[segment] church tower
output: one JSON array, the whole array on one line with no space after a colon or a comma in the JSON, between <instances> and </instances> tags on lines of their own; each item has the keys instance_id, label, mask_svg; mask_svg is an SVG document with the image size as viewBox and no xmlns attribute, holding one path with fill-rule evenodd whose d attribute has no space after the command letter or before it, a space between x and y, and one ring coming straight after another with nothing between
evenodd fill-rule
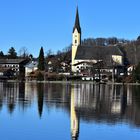
<instances>
[{"instance_id":1,"label":"church tower","mask_svg":"<svg viewBox=\"0 0 140 140\"><path fill-rule=\"evenodd\" d=\"M73 66L75 63L75 58L78 46L81 44L81 30L79 16L78 9L77 7L76 15L75 24L73 29L72 40L72 67L71 68L72 72L76 72L75 66Z\"/></svg>"}]
</instances>

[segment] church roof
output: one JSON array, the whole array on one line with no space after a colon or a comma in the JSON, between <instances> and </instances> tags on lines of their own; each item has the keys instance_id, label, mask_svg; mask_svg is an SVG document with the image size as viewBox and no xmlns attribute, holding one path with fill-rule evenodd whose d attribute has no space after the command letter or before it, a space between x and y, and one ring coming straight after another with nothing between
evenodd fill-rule
<instances>
[{"instance_id":1,"label":"church roof","mask_svg":"<svg viewBox=\"0 0 140 140\"><path fill-rule=\"evenodd\" d=\"M78 8L77 9L76 15L75 24L73 29L73 33L74 32L76 28L80 34L81 32L81 30L79 17Z\"/></svg>"},{"instance_id":2,"label":"church roof","mask_svg":"<svg viewBox=\"0 0 140 140\"><path fill-rule=\"evenodd\" d=\"M118 46L109 46L103 47L99 46L95 47L96 46L91 46L79 45L77 51L75 59L82 60L90 60L92 59L99 60L103 59L107 57L107 58L112 55L118 55L123 56L123 54L119 48Z\"/></svg>"}]
</instances>

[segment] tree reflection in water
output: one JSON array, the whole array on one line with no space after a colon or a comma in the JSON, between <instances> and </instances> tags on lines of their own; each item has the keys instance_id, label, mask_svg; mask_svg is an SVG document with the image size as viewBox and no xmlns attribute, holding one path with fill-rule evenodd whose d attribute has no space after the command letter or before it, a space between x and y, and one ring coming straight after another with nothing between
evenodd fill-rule
<instances>
[{"instance_id":1,"label":"tree reflection in water","mask_svg":"<svg viewBox=\"0 0 140 140\"><path fill-rule=\"evenodd\" d=\"M40 118L41 118L43 110L43 106L44 92L44 84L40 83L38 84L37 85L37 91L38 105L38 111Z\"/></svg>"}]
</instances>

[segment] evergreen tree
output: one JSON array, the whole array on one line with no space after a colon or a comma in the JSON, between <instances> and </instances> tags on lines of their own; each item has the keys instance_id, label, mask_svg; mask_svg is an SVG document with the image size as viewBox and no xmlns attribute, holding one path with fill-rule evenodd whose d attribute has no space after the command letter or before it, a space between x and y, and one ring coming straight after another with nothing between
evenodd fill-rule
<instances>
[{"instance_id":1,"label":"evergreen tree","mask_svg":"<svg viewBox=\"0 0 140 140\"><path fill-rule=\"evenodd\" d=\"M0 53L0 58L4 58L4 54L1 50Z\"/></svg>"},{"instance_id":2,"label":"evergreen tree","mask_svg":"<svg viewBox=\"0 0 140 140\"><path fill-rule=\"evenodd\" d=\"M137 39L137 41L140 41L140 36L138 36Z\"/></svg>"},{"instance_id":3,"label":"evergreen tree","mask_svg":"<svg viewBox=\"0 0 140 140\"><path fill-rule=\"evenodd\" d=\"M45 63L44 54L43 47L41 47L38 59L38 69L42 71L45 70Z\"/></svg>"},{"instance_id":4,"label":"evergreen tree","mask_svg":"<svg viewBox=\"0 0 140 140\"><path fill-rule=\"evenodd\" d=\"M17 54L14 48L12 47L11 47L8 52L8 58L13 59L17 58Z\"/></svg>"},{"instance_id":5,"label":"evergreen tree","mask_svg":"<svg viewBox=\"0 0 140 140\"><path fill-rule=\"evenodd\" d=\"M140 61L139 63L134 71L133 75L134 81L140 82Z\"/></svg>"}]
</instances>

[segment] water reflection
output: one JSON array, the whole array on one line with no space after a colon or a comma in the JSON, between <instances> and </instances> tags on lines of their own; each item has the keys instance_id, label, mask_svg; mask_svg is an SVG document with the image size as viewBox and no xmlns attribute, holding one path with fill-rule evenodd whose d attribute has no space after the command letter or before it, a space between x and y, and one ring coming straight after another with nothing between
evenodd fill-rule
<instances>
[{"instance_id":1,"label":"water reflection","mask_svg":"<svg viewBox=\"0 0 140 140\"><path fill-rule=\"evenodd\" d=\"M37 92L38 106L38 111L40 118L42 115L43 110L43 106L44 92L44 84L39 83L37 86Z\"/></svg>"},{"instance_id":2,"label":"water reflection","mask_svg":"<svg viewBox=\"0 0 140 140\"><path fill-rule=\"evenodd\" d=\"M48 110L48 111L53 109L60 110L66 114L70 116L71 132L71 139L77 140L80 134L80 122L91 123L105 123L109 125L114 125L118 123L125 123L130 125L134 127L140 127L140 86L124 85L113 85L95 84L97 85L91 84L77 84L79 83L71 84L66 83L64 84L55 84L47 83L49 84L26 83L10 83L4 82L6 83L0 83L0 110L2 111L5 105L9 113L9 114L13 114L15 109L18 108L15 112L22 108L22 112L26 112L27 108L32 108L32 104L37 104L38 116L41 119L45 111L44 108ZM56 112L55 116L57 114L57 110Z\"/></svg>"},{"instance_id":3,"label":"water reflection","mask_svg":"<svg viewBox=\"0 0 140 140\"><path fill-rule=\"evenodd\" d=\"M75 96L77 92L77 88L74 86L76 85L72 86L71 91L71 109L70 107L71 111L71 117L70 115L71 123L71 134L72 140L77 140L79 135L79 117L78 113L76 109L76 102L77 104L76 100L76 96Z\"/></svg>"},{"instance_id":4,"label":"water reflection","mask_svg":"<svg viewBox=\"0 0 140 140\"><path fill-rule=\"evenodd\" d=\"M19 90L20 90L18 85L15 83L0 83L0 94L1 92L0 97L0 101L1 107L2 109L3 103L7 105L8 110L10 114L14 111L15 105L17 100L16 99L18 98Z\"/></svg>"},{"instance_id":5,"label":"water reflection","mask_svg":"<svg viewBox=\"0 0 140 140\"><path fill-rule=\"evenodd\" d=\"M105 123L110 124L123 123L123 122L139 127L140 125L140 117L139 119L140 113L140 86L133 86L129 85L125 86L119 85L103 85L81 84L77 84L72 86L71 95L71 127L72 139L77 139L79 131L79 122L80 120L88 122Z\"/></svg>"},{"instance_id":6,"label":"water reflection","mask_svg":"<svg viewBox=\"0 0 140 140\"><path fill-rule=\"evenodd\" d=\"M75 91L74 89L75 101L75 107L78 111L83 120L90 121L95 120L99 122L102 121L106 121L112 123L118 120L118 119L122 119L122 118L125 114L127 110L127 107L131 106L133 101L135 102L135 100L132 100L132 93L130 89L128 88L132 88L129 86L125 87L127 86L114 85L116 86L110 85L97 85L84 84L80 85L74 85ZM127 91L126 89L127 87Z\"/></svg>"}]
</instances>

